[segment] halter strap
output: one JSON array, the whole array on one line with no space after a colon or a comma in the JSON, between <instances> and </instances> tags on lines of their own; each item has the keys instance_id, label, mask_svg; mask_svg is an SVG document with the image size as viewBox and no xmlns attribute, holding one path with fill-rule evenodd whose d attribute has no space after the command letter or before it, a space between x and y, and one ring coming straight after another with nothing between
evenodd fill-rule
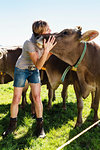
<instances>
[{"instance_id":1,"label":"halter strap","mask_svg":"<svg viewBox=\"0 0 100 150\"><path fill-rule=\"evenodd\" d=\"M81 56L78 61L74 66L70 66L70 65L66 68L63 74L62 73L61 81L64 82L65 78L66 75L71 68L72 68L73 71L77 71L77 68L78 66L81 62L82 61L86 51L87 47L87 45L85 41L84 43L84 48Z\"/></svg>"}]
</instances>

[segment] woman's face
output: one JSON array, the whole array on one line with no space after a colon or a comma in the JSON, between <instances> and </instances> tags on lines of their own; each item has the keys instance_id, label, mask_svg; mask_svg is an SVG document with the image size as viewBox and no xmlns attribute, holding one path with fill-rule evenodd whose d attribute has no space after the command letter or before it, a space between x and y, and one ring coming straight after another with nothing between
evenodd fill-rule
<instances>
[{"instance_id":1,"label":"woman's face","mask_svg":"<svg viewBox=\"0 0 100 150\"><path fill-rule=\"evenodd\" d=\"M44 34L48 34L52 31L51 30L47 24L46 30L42 33Z\"/></svg>"}]
</instances>

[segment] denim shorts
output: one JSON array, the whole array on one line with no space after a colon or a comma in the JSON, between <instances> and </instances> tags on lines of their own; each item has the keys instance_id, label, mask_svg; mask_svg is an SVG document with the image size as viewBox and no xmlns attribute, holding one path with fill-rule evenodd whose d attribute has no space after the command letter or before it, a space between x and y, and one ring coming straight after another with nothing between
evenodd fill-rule
<instances>
[{"instance_id":1,"label":"denim shorts","mask_svg":"<svg viewBox=\"0 0 100 150\"><path fill-rule=\"evenodd\" d=\"M14 85L13 83L14 87L24 87L25 85L26 80L28 80L29 83L40 83L40 74L38 69L37 68L34 70L22 69L18 69L20 68L15 67L14 76Z\"/></svg>"}]
</instances>

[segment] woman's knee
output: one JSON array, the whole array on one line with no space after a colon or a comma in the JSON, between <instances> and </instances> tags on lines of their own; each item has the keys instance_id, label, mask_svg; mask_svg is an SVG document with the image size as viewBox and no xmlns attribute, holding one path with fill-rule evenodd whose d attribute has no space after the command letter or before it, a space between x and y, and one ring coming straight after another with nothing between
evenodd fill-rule
<instances>
[{"instance_id":1,"label":"woman's knee","mask_svg":"<svg viewBox=\"0 0 100 150\"><path fill-rule=\"evenodd\" d=\"M37 95L33 97L34 103L41 103L41 99L39 95Z\"/></svg>"},{"instance_id":2,"label":"woman's knee","mask_svg":"<svg viewBox=\"0 0 100 150\"><path fill-rule=\"evenodd\" d=\"M17 95L15 95L14 94L12 103L15 104L19 104L21 99L21 97Z\"/></svg>"}]
</instances>

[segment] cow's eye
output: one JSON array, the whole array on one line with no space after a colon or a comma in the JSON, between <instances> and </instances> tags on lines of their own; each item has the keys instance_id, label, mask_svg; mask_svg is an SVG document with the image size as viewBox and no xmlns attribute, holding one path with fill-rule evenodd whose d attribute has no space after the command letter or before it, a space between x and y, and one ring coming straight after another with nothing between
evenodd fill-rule
<instances>
[{"instance_id":1,"label":"cow's eye","mask_svg":"<svg viewBox=\"0 0 100 150\"><path fill-rule=\"evenodd\" d=\"M65 30L63 34L66 35L69 33L66 31Z\"/></svg>"}]
</instances>

